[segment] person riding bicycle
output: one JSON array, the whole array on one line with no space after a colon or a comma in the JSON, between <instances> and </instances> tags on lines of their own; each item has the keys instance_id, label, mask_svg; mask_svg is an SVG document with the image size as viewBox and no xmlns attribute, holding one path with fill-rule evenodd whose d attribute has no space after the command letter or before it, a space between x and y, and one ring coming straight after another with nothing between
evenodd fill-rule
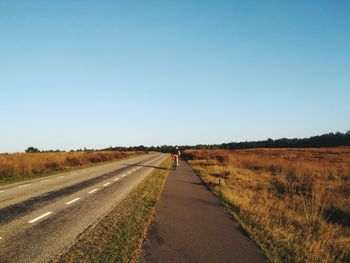
<instances>
[{"instance_id":1,"label":"person riding bicycle","mask_svg":"<svg viewBox=\"0 0 350 263\"><path fill-rule=\"evenodd\" d=\"M177 145L172 151L172 153L171 151L173 161L176 162L177 167L179 164L179 157L181 154L179 149Z\"/></svg>"}]
</instances>

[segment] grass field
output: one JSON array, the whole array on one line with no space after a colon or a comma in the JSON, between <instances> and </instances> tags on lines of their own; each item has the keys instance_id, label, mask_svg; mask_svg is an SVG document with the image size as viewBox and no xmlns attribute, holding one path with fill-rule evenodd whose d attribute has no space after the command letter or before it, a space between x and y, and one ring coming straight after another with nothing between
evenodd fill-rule
<instances>
[{"instance_id":1,"label":"grass field","mask_svg":"<svg viewBox=\"0 0 350 263\"><path fill-rule=\"evenodd\" d=\"M111 151L97 152L61 152L39 153L27 153L5 154L0 154L0 184L10 183L33 178L43 176L57 172L65 171L80 168L99 163L121 159L144 153L145 152L137 152L129 151L131 152Z\"/></svg>"},{"instance_id":2,"label":"grass field","mask_svg":"<svg viewBox=\"0 0 350 263\"><path fill-rule=\"evenodd\" d=\"M260 149L231 151L217 150L208 151L202 150L185 151L190 163L201 177L209 186L214 193L221 197L224 202L230 209L235 218L257 243L272 262L350 262L350 147L301 149Z\"/></svg>"}]
</instances>

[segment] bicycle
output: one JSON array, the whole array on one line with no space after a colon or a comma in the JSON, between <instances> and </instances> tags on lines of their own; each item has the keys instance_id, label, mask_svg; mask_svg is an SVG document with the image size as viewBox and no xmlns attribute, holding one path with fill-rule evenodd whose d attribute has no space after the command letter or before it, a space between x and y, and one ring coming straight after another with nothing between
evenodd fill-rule
<instances>
[{"instance_id":1,"label":"bicycle","mask_svg":"<svg viewBox=\"0 0 350 263\"><path fill-rule=\"evenodd\" d=\"M173 157L172 166L173 170L176 170L178 165L178 157L174 156Z\"/></svg>"},{"instance_id":2,"label":"bicycle","mask_svg":"<svg viewBox=\"0 0 350 263\"><path fill-rule=\"evenodd\" d=\"M177 164L176 160L173 160L172 165L173 170L175 170L175 172L177 168Z\"/></svg>"}]
</instances>

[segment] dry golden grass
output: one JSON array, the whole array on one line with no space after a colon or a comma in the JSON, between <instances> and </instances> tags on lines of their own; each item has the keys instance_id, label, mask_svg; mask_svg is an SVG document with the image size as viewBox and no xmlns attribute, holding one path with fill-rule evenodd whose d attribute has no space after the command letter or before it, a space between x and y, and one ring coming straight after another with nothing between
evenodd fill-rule
<instances>
[{"instance_id":1,"label":"dry golden grass","mask_svg":"<svg viewBox=\"0 0 350 263\"><path fill-rule=\"evenodd\" d=\"M124 158L142 153L140 152L103 151L100 152L60 152L38 153L27 153L5 154L0 154L0 184L5 183L28 179L41 176L60 171L70 170L74 168L87 166L92 164L115 160Z\"/></svg>"},{"instance_id":2,"label":"dry golden grass","mask_svg":"<svg viewBox=\"0 0 350 263\"><path fill-rule=\"evenodd\" d=\"M350 147L340 147L338 148L298 149L263 149L228 151L219 150L207 151L186 151L194 168L210 186L212 190L220 195L232 209L234 215L251 236L261 247L271 261L276 262L350 262ZM219 187L219 177L222 182Z\"/></svg>"}]
</instances>

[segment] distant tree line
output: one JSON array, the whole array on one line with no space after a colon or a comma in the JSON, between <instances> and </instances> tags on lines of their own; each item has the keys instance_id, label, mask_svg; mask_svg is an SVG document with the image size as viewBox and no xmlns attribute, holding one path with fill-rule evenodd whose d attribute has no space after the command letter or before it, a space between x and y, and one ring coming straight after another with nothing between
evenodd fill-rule
<instances>
[{"instance_id":1,"label":"distant tree line","mask_svg":"<svg viewBox=\"0 0 350 263\"><path fill-rule=\"evenodd\" d=\"M179 146L180 150L189 149L225 149L229 150L257 148L310 148L327 147L350 146L350 130L345 133L338 132L334 133L329 133L317 136L313 136L308 138L295 138L291 139L283 138L274 140L269 138L268 140L256 141L234 142L218 144L199 144L194 146L186 145ZM154 146L147 146L142 145L138 146L133 146L127 147L119 146L96 150L97 149L89 149L85 148L83 149L71 150L71 152L80 152L103 151L138 151L151 152L151 151L168 153L172 151L174 147L173 145ZM60 152L60 150L51 150L41 151L34 147L29 147L24 151L28 153L49 152Z\"/></svg>"},{"instance_id":2,"label":"distant tree line","mask_svg":"<svg viewBox=\"0 0 350 263\"><path fill-rule=\"evenodd\" d=\"M329 147L346 146L350 146L350 130L345 133L338 132L334 133L329 133L317 136L313 136L308 138L296 138L290 139L286 138L276 139L274 140L270 138L266 140L258 141L232 142L220 144L208 145L199 145L187 147L193 149L225 149L230 150L239 149L262 148L308 148Z\"/></svg>"},{"instance_id":3,"label":"distant tree line","mask_svg":"<svg viewBox=\"0 0 350 263\"><path fill-rule=\"evenodd\" d=\"M107 151L139 151L152 152L150 151L159 152L165 152L163 153L171 152L174 147L175 146L170 145L156 146L148 146L140 145L140 146L122 147L121 146L117 147L110 147L102 150Z\"/></svg>"},{"instance_id":4,"label":"distant tree line","mask_svg":"<svg viewBox=\"0 0 350 263\"><path fill-rule=\"evenodd\" d=\"M107 148L101 149L89 149L84 147L83 149L70 150L69 152L85 152L104 151L141 151L148 152L152 151L161 152L169 152L175 147L170 145L168 147L167 145L161 146L147 146L141 145L139 146L133 146L127 147L121 146L113 147L111 146ZM32 147L28 147L25 151L27 153L38 153L59 152L67 152L64 150L58 150L60 149L52 150L39 150L38 148L34 147L30 146Z\"/></svg>"},{"instance_id":5,"label":"distant tree line","mask_svg":"<svg viewBox=\"0 0 350 263\"><path fill-rule=\"evenodd\" d=\"M258 141L232 142L228 143L216 144L201 144L193 146L189 145L183 145L178 147L182 150L187 149L224 149L231 150L238 149L261 148L310 148L327 147L346 146L350 146L350 130L345 133L338 132L334 133L329 133L317 136L313 136L308 138L296 138L290 139L286 138L276 139L274 140L270 138L266 140ZM111 147L103 150L138 151L148 151L167 152L171 152L174 147L173 145L153 146L142 146L126 147Z\"/></svg>"}]
</instances>

